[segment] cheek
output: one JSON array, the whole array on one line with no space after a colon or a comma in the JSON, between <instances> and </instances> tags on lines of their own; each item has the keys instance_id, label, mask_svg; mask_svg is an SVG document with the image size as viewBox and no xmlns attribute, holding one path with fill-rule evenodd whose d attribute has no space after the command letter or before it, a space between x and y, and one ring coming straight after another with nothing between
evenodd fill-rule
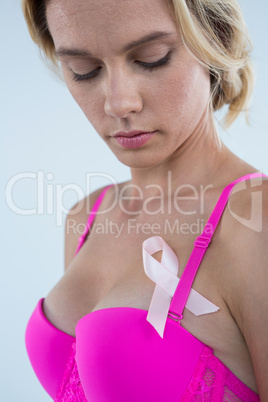
<instances>
[{"instance_id":1,"label":"cheek","mask_svg":"<svg viewBox=\"0 0 268 402\"><path fill-rule=\"evenodd\" d=\"M161 108L161 114L163 114L172 121L184 122L189 124L200 119L208 103L210 92L210 82L209 73L205 71L205 69L196 62L191 64L187 64L187 70L184 66L171 71L169 75L161 80L159 80L157 88L158 94L154 93L154 98L158 100L158 107Z\"/></svg>"},{"instance_id":2,"label":"cheek","mask_svg":"<svg viewBox=\"0 0 268 402\"><path fill-rule=\"evenodd\" d=\"M81 86L75 82L74 83L67 80L66 84L72 96L94 128L97 129L100 125L103 120L103 116L101 112L104 108L102 99L98 90L95 90L82 83Z\"/></svg>"}]
</instances>

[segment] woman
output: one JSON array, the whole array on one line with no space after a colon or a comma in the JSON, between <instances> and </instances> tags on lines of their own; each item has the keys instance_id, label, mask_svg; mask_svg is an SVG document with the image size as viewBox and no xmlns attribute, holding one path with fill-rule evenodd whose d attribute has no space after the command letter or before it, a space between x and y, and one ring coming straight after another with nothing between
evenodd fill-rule
<instances>
[{"instance_id":1,"label":"woman","mask_svg":"<svg viewBox=\"0 0 268 402\"><path fill-rule=\"evenodd\" d=\"M166 0L50 0L46 1L24 0L23 6L30 33L52 63L60 62L65 81L72 95L98 133L121 162L131 168L130 181L97 190L73 207L66 220L65 237L65 274L45 298L40 300L27 326L26 345L33 367L41 383L55 401L173 401L184 400L243 401L268 400L268 385L267 259L268 183L257 170L233 154L218 138L212 114L225 104L230 104L225 123L230 125L242 110L247 108L252 88L253 75L249 54L249 42L241 11L236 1ZM79 238L78 231L70 230L70 222L75 219L76 225L87 224L84 235ZM91 214L87 209L88 201L92 207Z\"/></svg>"}]
</instances>

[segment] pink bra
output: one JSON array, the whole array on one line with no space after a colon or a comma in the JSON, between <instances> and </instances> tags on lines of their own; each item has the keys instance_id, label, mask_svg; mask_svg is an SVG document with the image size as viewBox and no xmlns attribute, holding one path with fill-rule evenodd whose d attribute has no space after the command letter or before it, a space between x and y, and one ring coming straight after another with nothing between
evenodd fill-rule
<instances>
[{"instance_id":1,"label":"pink bra","mask_svg":"<svg viewBox=\"0 0 268 402\"><path fill-rule=\"evenodd\" d=\"M54 401L83 402L145 402L212 401L260 401L259 396L234 375L213 353L213 349L200 341L179 324L191 290L191 286L199 266L222 214L234 185L241 181L266 175L254 173L239 178L225 187L201 235L195 241L191 255L174 291L168 308L162 336L148 320L148 311L130 307L107 308L91 312L80 319L76 327L76 339L54 327L45 316L42 309L43 298L38 303L27 325L25 338L27 351L33 368L41 384ZM76 254L82 246L101 202L108 187L106 187L92 208L84 234L80 238ZM164 298L168 293L168 288L160 290ZM165 287L171 286L168 280Z\"/></svg>"}]
</instances>

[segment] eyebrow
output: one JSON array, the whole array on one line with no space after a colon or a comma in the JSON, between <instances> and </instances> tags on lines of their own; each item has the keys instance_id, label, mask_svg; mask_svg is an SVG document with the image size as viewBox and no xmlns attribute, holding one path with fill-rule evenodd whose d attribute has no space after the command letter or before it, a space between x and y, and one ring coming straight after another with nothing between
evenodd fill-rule
<instances>
[{"instance_id":1,"label":"eyebrow","mask_svg":"<svg viewBox=\"0 0 268 402\"><path fill-rule=\"evenodd\" d=\"M154 31L139 39L131 42L126 45L122 48L122 52L126 52L138 46L143 44L161 39L175 34L173 32L159 31ZM55 51L55 53L57 57L64 56L92 56L90 52L82 49L60 47L60 48Z\"/></svg>"}]
</instances>

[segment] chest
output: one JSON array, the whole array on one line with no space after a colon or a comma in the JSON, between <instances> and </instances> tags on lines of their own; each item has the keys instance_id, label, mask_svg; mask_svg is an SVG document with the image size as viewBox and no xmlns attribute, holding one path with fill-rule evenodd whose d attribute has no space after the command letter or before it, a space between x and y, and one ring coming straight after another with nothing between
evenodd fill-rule
<instances>
[{"instance_id":1,"label":"chest","mask_svg":"<svg viewBox=\"0 0 268 402\"><path fill-rule=\"evenodd\" d=\"M149 225L142 227L142 223L133 219L130 223L126 223L120 228L103 221L101 225L93 226L90 235L79 252L72 261L65 275L50 292L45 301L45 313L50 321L56 326L69 334L74 335L77 322L88 313L98 310L114 307L131 307L148 311L155 287L155 283L145 274L142 257L142 242L150 236L161 236L177 255L179 263L178 277L180 277L186 265L191 253L196 234L167 233L167 224L165 220L159 224L158 232ZM201 341L214 349L214 354L218 357L237 374L254 389L254 378L252 366L248 352L242 336L221 295L221 280L226 262L217 238L217 233L215 237L203 259L193 283L193 288L203 296L218 306L220 310L213 314L207 314L197 317L185 308L184 317L180 324L194 336ZM153 255L156 260L161 261L161 251Z\"/></svg>"}]
</instances>

